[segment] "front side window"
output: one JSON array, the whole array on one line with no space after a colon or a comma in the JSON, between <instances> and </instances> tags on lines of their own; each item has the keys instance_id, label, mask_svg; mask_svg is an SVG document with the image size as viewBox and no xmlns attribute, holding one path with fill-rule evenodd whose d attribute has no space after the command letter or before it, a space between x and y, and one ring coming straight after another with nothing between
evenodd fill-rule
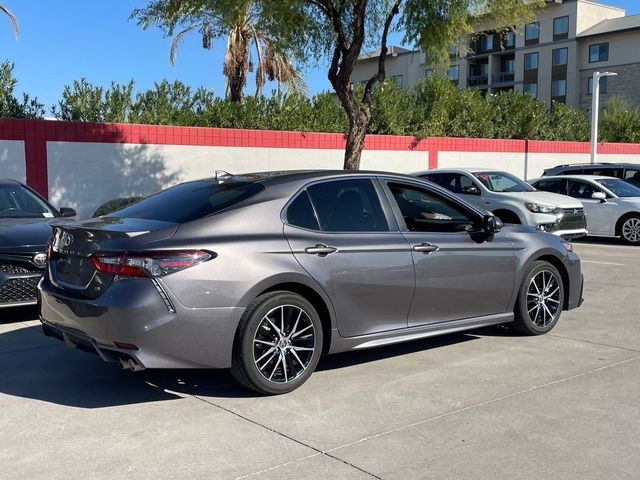
<instances>
[{"instance_id":1,"label":"front side window","mask_svg":"<svg viewBox=\"0 0 640 480\"><path fill-rule=\"evenodd\" d=\"M539 54L536 52L528 54L524 55L525 70L538 70L538 66Z\"/></svg>"},{"instance_id":2,"label":"front side window","mask_svg":"<svg viewBox=\"0 0 640 480\"><path fill-rule=\"evenodd\" d=\"M593 194L597 192L602 192L602 190L595 186L589 183L582 181L570 179L568 183L568 195L574 198L581 199L591 199Z\"/></svg>"},{"instance_id":3,"label":"front side window","mask_svg":"<svg viewBox=\"0 0 640 480\"><path fill-rule=\"evenodd\" d=\"M566 181L559 179L552 180L541 180L535 183L534 187L539 190L549 192L561 194L566 195Z\"/></svg>"},{"instance_id":4,"label":"front side window","mask_svg":"<svg viewBox=\"0 0 640 480\"><path fill-rule=\"evenodd\" d=\"M28 189L19 184L10 184L8 185L0 185L0 218L50 218L58 214L44 202Z\"/></svg>"},{"instance_id":5,"label":"front side window","mask_svg":"<svg viewBox=\"0 0 640 480\"><path fill-rule=\"evenodd\" d=\"M554 40L560 40L568 38L569 26L569 16L562 16L564 17L555 18L553 24L553 32Z\"/></svg>"},{"instance_id":6,"label":"front side window","mask_svg":"<svg viewBox=\"0 0 640 480\"><path fill-rule=\"evenodd\" d=\"M557 80L552 82L552 97L562 97L566 96L566 80Z\"/></svg>"},{"instance_id":7,"label":"front side window","mask_svg":"<svg viewBox=\"0 0 640 480\"><path fill-rule=\"evenodd\" d=\"M467 231L473 226L474 222L472 214L450 200L442 198L424 189L409 185L393 183L388 183L389 188L403 217L408 230L412 232L462 232Z\"/></svg>"},{"instance_id":8,"label":"front side window","mask_svg":"<svg viewBox=\"0 0 640 480\"><path fill-rule=\"evenodd\" d=\"M554 49L552 53L552 62L553 66L567 65L568 59L568 48L561 48L559 49Z\"/></svg>"},{"instance_id":9,"label":"front side window","mask_svg":"<svg viewBox=\"0 0 640 480\"><path fill-rule=\"evenodd\" d=\"M430 181L454 193L461 194L479 194L480 192L478 188L468 176L457 173L435 173L420 177Z\"/></svg>"},{"instance_id":10,"label":"front side window","mask_svg":"<svg viewBox=\"0 0 640 480\"><path fill-rule=\"evenodd\" d=\"M607 93L608 87L608 77L604 76L605 77L600 77L600 82L599 80L600 88L600 93L605 94ZM592 76L588 78L588 95L592 95L593 93L593 76Z\"/></svg>"},{"instance_id":11,"label":"front side window","mask_svg":"<svg viewBox=\"0 0 640 480\"><path fill-rule=\"evenodd\" d=\"M539 44L540 28L540 22L535 22L529 24L525 26L525 45Z\"/></svg>"},{"instance_id":12,"label":"front side window","mask_svg":"<svg viewBox=\"0 0 640 480\"><path fill-rule=\"evenodd\" d=\"M388 231L389 228L373 183L370 179L346 179L318 183L306 188L318 218L320 229L326 232L365 232Z\"/></svg>"},{"instance_id":13,"label":"front side window","mask_svg":"<svg viewBox=\"0 0 640 480\"><path fill-rule=\"evenodd\" d=\"M608 61L609 57L609 43L604 43L602 44L597 44L589 46L589 62L592 63L600 62L604 61Z\"/></svg>"},{"instance_id":14,"label":"front side window","mask_svg":"<svg viewBox=\"0 0 640 480\"><path fill-rule=\"evenodd\" d=\"M538 94L538 87L537 83L526 83L524 84L523 85L523 89L524 93L528 93L537 98Z\"/></svg>"},{"instance_id":15,"label":"front side window","mask_svg":"<svg viewBox=\"0 0 640 480\"><path fill-rule=\"evenodd\" d=\"M478 172L473 174L485 187L494 192L500 193L509 192L527 192L535 190L530 185L516 177L506 172Z\"/></svg>"}]
</instances>

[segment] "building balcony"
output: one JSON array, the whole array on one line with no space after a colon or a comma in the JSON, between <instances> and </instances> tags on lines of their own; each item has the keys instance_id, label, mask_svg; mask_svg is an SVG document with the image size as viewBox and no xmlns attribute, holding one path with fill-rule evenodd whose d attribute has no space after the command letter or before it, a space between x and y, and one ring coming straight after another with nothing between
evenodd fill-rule
<instances>
[{"instance_id":1,"label":"building balcony","mask_svg":"<svg viewBox=\"0 0 640 480\"><path fill-rule=\"evenodd\" d=\"M468 85L471 86L481 86L488 85L489 76L487 75L473 75L469 77L468 81Z\"/></svg>"},{"instance_id":2,"label":"building balcony","mask_svg":"<svg viewBox=\"0 0 640 480\"><path fill-rule=\"evenodd\" d=\"M515 76L515 72L511 71L512 72L506 71L508 72L501 72L497 74L493 74L492 77L492 82L495 83L507 83L514 82Z\"/></svg>"}]
</instances>

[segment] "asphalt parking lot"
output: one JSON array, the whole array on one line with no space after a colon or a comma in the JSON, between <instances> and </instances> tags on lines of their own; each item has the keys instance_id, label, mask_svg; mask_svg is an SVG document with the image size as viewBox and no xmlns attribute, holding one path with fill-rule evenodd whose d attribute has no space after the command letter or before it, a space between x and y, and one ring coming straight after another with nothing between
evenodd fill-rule
<instances>
[{"instance_id":1,"label":"asphalt parking lot","mask_svg":"<svg viewBox=\"0 0 640 480\"><path fill-rule=\"evenodd\" d=\"M501 326L380 349L326 357L308 383L287 396L257 397L237 386L227 371L125 371L41 335L34 311L2 311L0 327L0 479L139 478L329 478L574 479L636 479L640 477L640 290L639 286L640 250L611 240L590 240L574 245L582 260L586 280L585 303L579 310L564 313L558 327L544 337L517 337Z\"/></svg>"}]
</instances>

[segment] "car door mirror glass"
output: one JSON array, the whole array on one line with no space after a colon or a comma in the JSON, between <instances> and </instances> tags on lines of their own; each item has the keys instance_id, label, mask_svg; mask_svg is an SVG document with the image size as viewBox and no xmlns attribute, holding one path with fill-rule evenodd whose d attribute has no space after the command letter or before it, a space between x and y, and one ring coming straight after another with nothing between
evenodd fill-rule
<instances>
[{"instance_id":1,"label":"car door mirror glass","mask_svg":"<svg viewBox=\"0 0 640 480\"><path fill-rule=\"evenodd\" d=\"M462 188L462 193L466 195L480 195L481 193L477 186L466 186Z\"/></svg>"}]
</instances>

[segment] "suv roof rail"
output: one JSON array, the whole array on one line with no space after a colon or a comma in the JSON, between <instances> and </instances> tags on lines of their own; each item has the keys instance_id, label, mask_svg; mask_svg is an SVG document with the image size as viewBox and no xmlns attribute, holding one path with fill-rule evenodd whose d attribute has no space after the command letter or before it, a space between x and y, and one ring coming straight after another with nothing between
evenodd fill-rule
<instances>
[{"instance_id":1,"label":"suv roof rail","mask_svg":"<svg viewBox=\"0 0 640 480\"><path fill-rule=\"evenodd\" d=\"M603 162L589 163L585 162L583 163L578 163L564 164L558 165L554 167L549 168L549 170L553 168L567 167L576 166L586 166L607 165L612 165L612 163L610 162Z\"/></svg>"}]
</instances>

